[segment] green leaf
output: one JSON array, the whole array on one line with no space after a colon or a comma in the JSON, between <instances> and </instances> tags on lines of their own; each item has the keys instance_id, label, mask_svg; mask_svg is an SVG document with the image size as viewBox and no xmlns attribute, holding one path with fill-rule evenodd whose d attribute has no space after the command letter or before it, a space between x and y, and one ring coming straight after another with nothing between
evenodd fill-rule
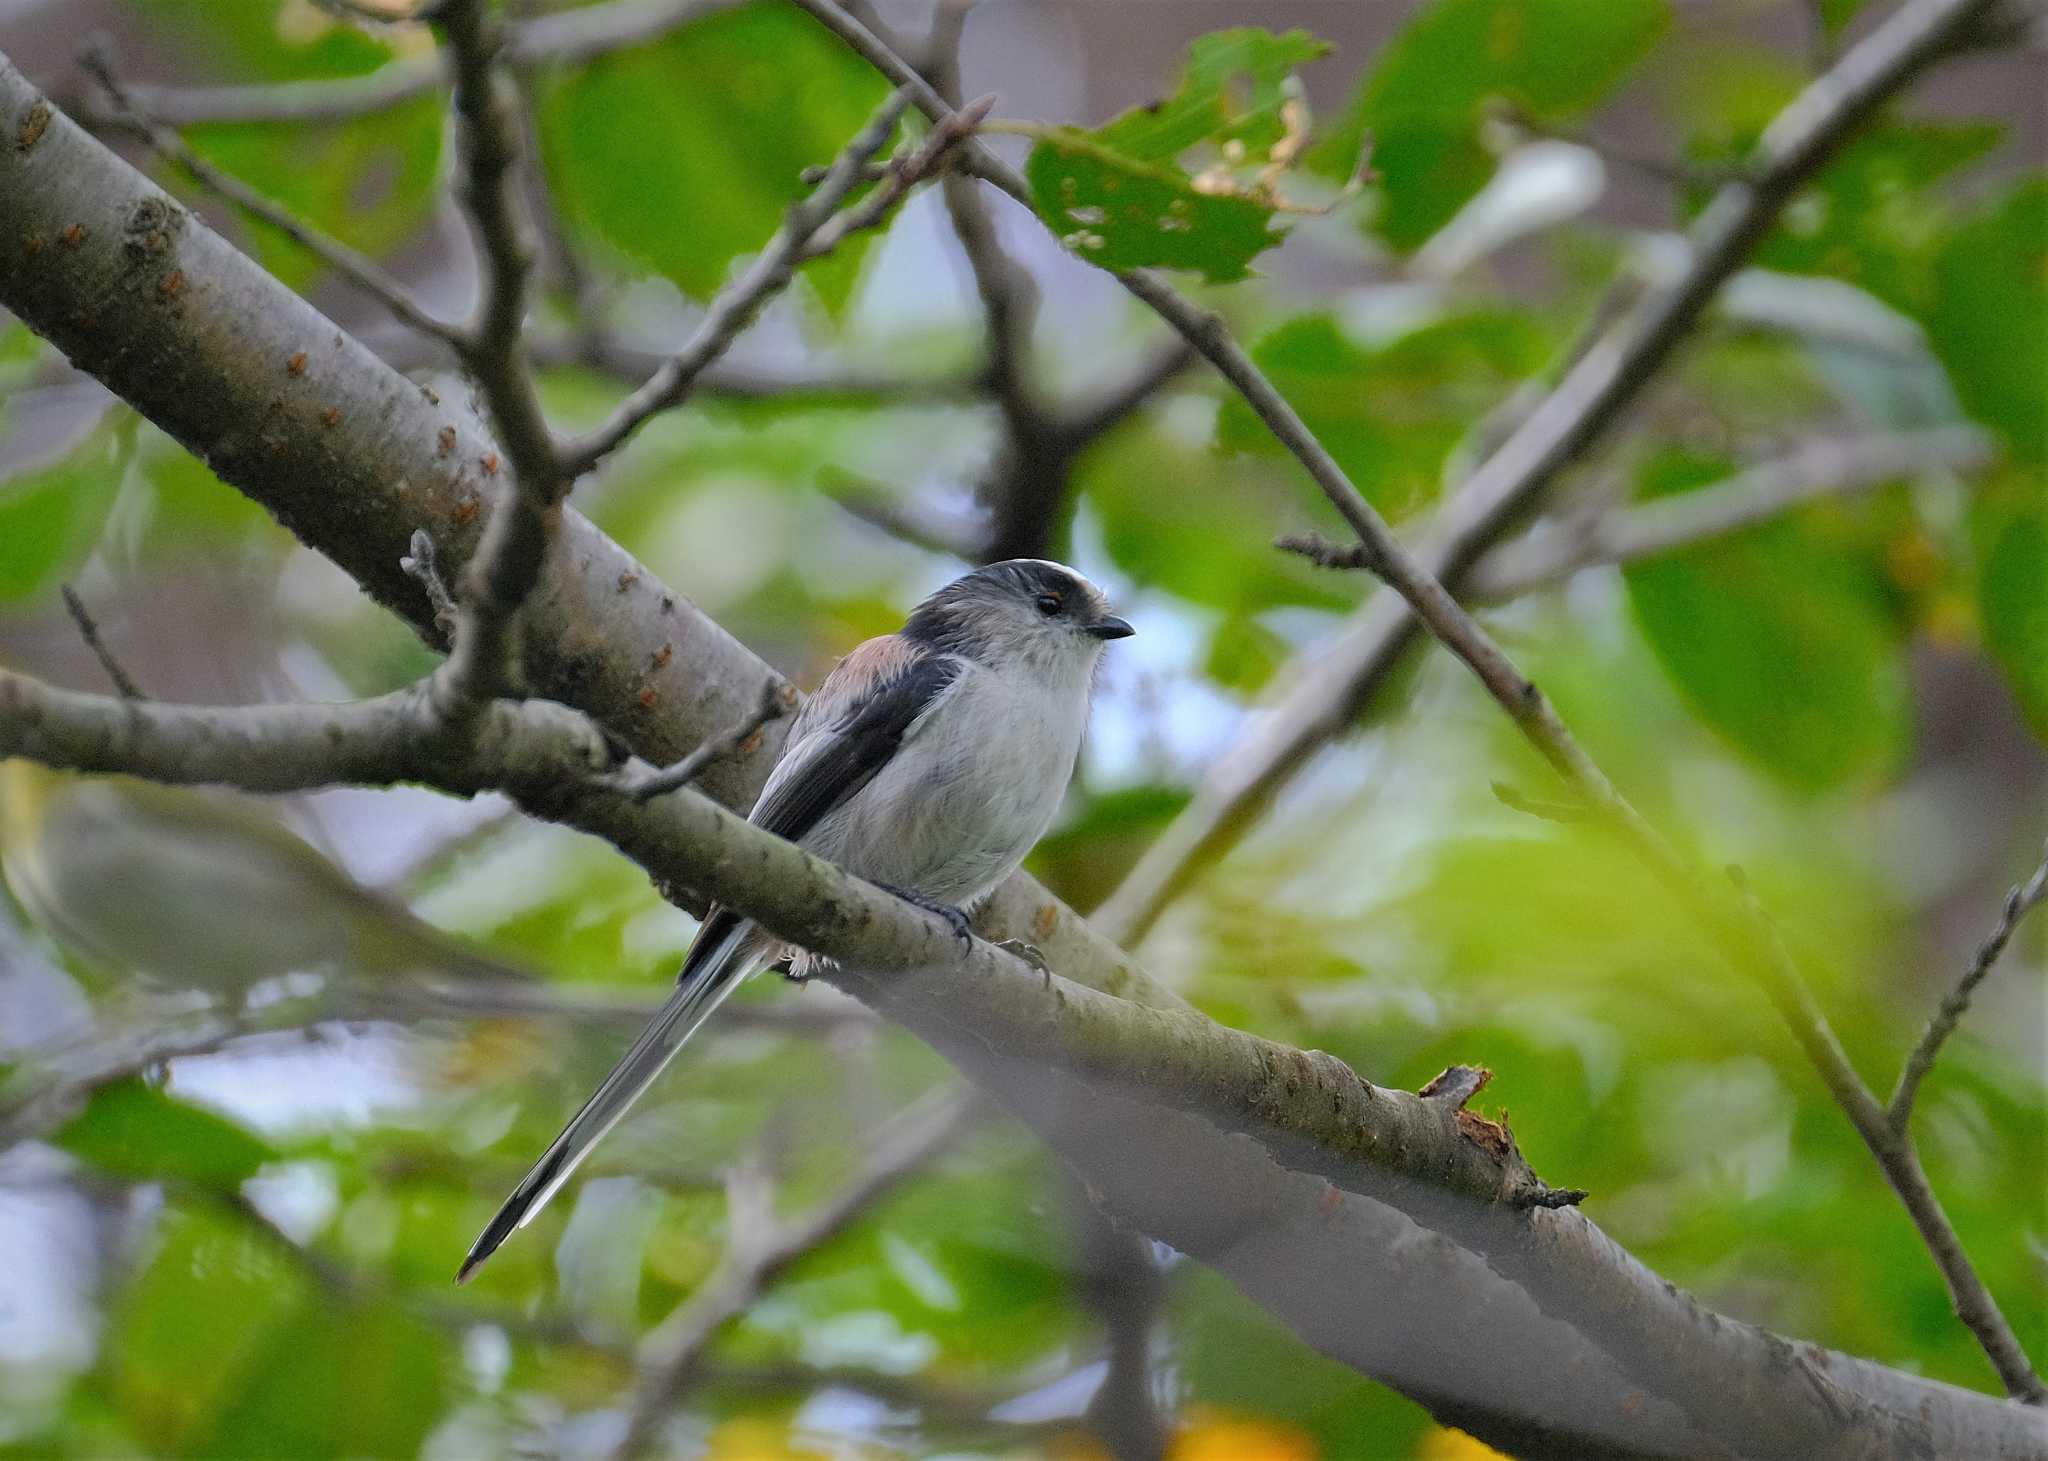
<instances>
[{"instance_id":1,"label":"green leaf","mask_svg":"<svg viewBox=\"0 0 2048 1461\"><path fill-rule=\"evenodd\" d=\"M267 1341L213 1415L203 1442L188 1449L211 1456L367 1457L416 1455L428 1433L443 1420L443 1404L452 1357L438 1336L391 1301L340 1302L324 1297L302 1304L270 1332Z\"/></svg>"},{"instance_id":2,"label":"green leaf","mask_svg":"<svg viewBox=\"0 0 2048 1461\"><path fill-rule=\"evenodd\" d=\"M1309 522L1331 533L1340 529L1334 512L1260 459L1230 458L1145 421L1111 434L1077 461L1075 482L1087 507L1097 516L1111 561L1132 578L1196 603L1236 613L1251 613L1286 603L1336 609L1350 606L1353 591L1339 576L1318 570L1293 554L1245 551L1246 544L1268 542L1277 529Z\"/></svg>"},{"instance_id":3,"label":"green leaf","mask_svg":"<svg viewBox=\"0 0 2048 1461\"><path fill-rule=\"evenodd\" d=\"M1247 26L1203 35L1190 42L1180 84L1170 98L1126 111L1091 134L1106 150L1139 162L1170 164L1201 144L1220 149L1235 141L1250 159L1263 160L1289 132L1282 114L1292 70L1328 54L1332 46L1299 29L1279 35Z\"/></svg>"},{"instance_id":4,"label":"green leaf","mask_svg":"<svg viewBox=\"0 0 2048 1461\"><path fill-rule=\"evenodd\" d=\"M2035 177L2016 186L2001 203L1954 230L1934 262L1938 296L1925 321L1931 343L1947 369L1965 410L2003 435L2014 452L2036 462L2048 462L2048 178Z\"/></svg>"},{"instance_id":5,"label":"green leaf","mask_svg":"<svg viewBox=\"0 0 2048 1461\"><path fill-rule=\"evenodd\" d=\"M445 103L440 97L424 96L380 112L338 123L223 123L192 127L185 136L197 152L318 228L373 256L388 251L419 229L431 210L438 175ZM393 46L359 26L334 21L307 6L296 18L281 15L278 0L134 0L167 39L207 50L245 81L332 79L369 73L397 58ZM290 285L301 288L324 268L317 258L268 225L249 220L244 236L259 261ZM166 166L162 172L169 185L197 197L194 186Z\"/></svg>"},{"instance_id":6,"label":"green leaf","mask_svg":"<svg viewBox=\"0 0 2048 1461\"><path fill-rule=\"evenodd\" d=\"M423 97L347 123L320 125L271 123L217 124L189 129L187 136L194 149L314 227L371 256L382 255L406 240L424 223L432 207L440 163L443 105L436 97ZM251 221L246 226L250 249L269 270L295 287L302 287L326 267L317 257L268 224Z\"/></svg>"},{"instance_id":7,"label":"green leaf","mask_svg":"<svg viewBox=\"0 0 2048 1461\"><path fill-rule=\"evenodd\" d=\"M2007 129L1989 124L1890 123L1873 128L1849 142L1818 178L1785 208L1777 225L1758 248L1757 264L1790 273L1819 275L1860 287L1897 310L1924 315L1935 295L1934 260L1948 233L1951 210L1934 186L1998 147ZM1688 151L1695 160L1712 165L1738 166L1749 156L1767 118L1744 118L1737 124L1696 139ZM1705 206L1714 189L1702 183L1689 189L1686 202L1693 214Z\"/></svg>"},{"instance_id":8,"label":"green leaf","mask_svg":"<svg viewBox=\"0 0 2048 1461\"><path fill-rule=\"evenodd\" d=\"M1252 356L1367 499L1388 516L1400 517L1433 498L1439 489L1444 461L1468 428L1521 380L1542 365L1547 347L1542 332L1523 316L1502 312L1463 316L1426 325L1374 350L1353 342L1331 314L1300 315L1256 342ZM1219 417L1218 442L1227 449L1279 456L1286 450L1239 397L1227 400Z\"/></svg>"},{"instance_id":9,"label":"green leaf","mask_svg":"<svg viewBox=\"0 0 2048 1461\"><path fill-rule=\"evenodd\" d=\"M1659 660L1701 717L1740 750L1795 788L1814 792L1885 775L1897 766L1911 730L1901 621L1870 549L1822 530L1820 514L1809 512L1632 566L1624 572L1634 613ZM1651 497L1698 488L1730 474L1732 464L1673 452L1650 463L1642 485Z\"/></svg>"},{"instance_id":10,"label":"green leaf","mask_svg":"<svg viewBox=\"0 0 2048 1461\"><path fill-rule=\"evenodd\" d=\"M1581 113L1605 98L1664 31L1669 11L1661 0L1438 0L1417 13L1365 74L1356 96L1328 137L1310 156L1311 165L1333 177L1348 177L1368 136L1384 200L1374 226L1387 241L1403 251L1415 248L1451 218L1491 177L1495 161L1480 144L1479 130L1487 99L1501 96L1535 120L1556 121Z\"/></svg>"},{"instance_id":11,"label":"green leaf","mask_svg":"<svg viewBox=\"0 0 2048 1461\"><path fill-rule=\"evenodd\" d=\"M734 258L759 251L780 226L787 208L804 194L802 169L829 163L887 95L886 83L812 19L786 4L756 2L676 28L657 43L606 55L568 75L546 92L540 111L541 146L557 196L573 228L654 269L696 299L708 297L724 282ZM872 234L862 234L806 272L827 302L843 301Z\"/></svg>"},{"instance_id":12,"label":"green leaf","mask_svg":"<svg viewBox=\"0 0 2048 1461\"><path fill-rule=\"evenodd\" d=\"M1271 228L1274 209L1250 197L1199 192L1189 177L1177 168L1141 163L1102 148L1088 133L1062 128L1036 144L1025 169L1036 207L1070 250L1110 271L1149 267L1197 271L1210 282L1229 282L1247 276L1250 259L1281 241L1285 233Z\"/></svg>"},{"instance_id":13,"label":"green leaf","mask_svg":"<svg viewBox=\"0 0 2048 1461\"><path fill-rule=\"evenodd\" d=\"M311 1298L305 1278L275 1243L253 1229L211 1212L174 1208L163 1214L151 1239L151 1251L110 1316L108 1361L113 1394L135 1432L152 1452L190 1454L203 1451L212 1416L231 1399L240 1376L259 1363L278 1326Z\"/></svg>"},{"instance_id":14,"label":"green leaf","mask_svg":"<svg viewBox=\"0 0 2048 1461\"><path fill-rule=\"evenodd\" d=\"M1254 27L1202 35L1190 45L1180 84L1170 98L1125 112L1099 129L1057 128L1045 135L1033 149L1025 169L1036 209L1068 246L1091 262L1112 270L1151 267L1193 270L1214 283L1244 278L1252 258L1285 236L1272 226L1276 208L1267 183L1239 179L1239 170L1288 165L1295 140L1284 112L1292 69L1327 53L1328 45L1297 29L1278 36ZM1198 181L1181 166L1185 154L1203 148L1213 163Z\"/></svg>"},{"instance_id":15,"label":"green leaf","mask_svg":"<svg viewBox=\"0 0 2048 1461\"><path fill-rule=\"evenodd\" d=\"M449 1359L444 1344L390 1301L355 1302L313 1289L275 1237L212 1212L173 1208L161 1219L149 1258L120 1302L109 1330L113 1392L135 1430L152 1452L193 1456L296 1457L412 1455L441 1416Z\"/></svg>"},{"instance_id":16,"label":"green leaf","mask_svg":"<svg viewBox=\"0 0 2048 1461\"><path fill-rule=\"evenodd\" d=\"M1972 507L1972 525L1978 569L1977 592L1985 646L2003 670L2025 716L2037 735L2048 741L2048 482L2038 473L2013 471L2001 482L1982 490Z\"/></svg>"},{"instance_id":17,"label":"green leaf","mask_svg":"<svg viewBox=\"0 0 2048 1461\"><path fill-rule=\"evenodd\" d=\"M127 451L132 441L132 419L123 412L110 424L103 424L56 463L0 482L0 602L23 599L49 590L83 563L97 544L123 478Z\"/></svg>"},{"instance_id":18,"label":"green leaf","mask_svg":"<svg viewBox=\"0 0 2048 1461\"><path fill-rule=\"evenodd\" d=\"M56 1134L54 1144L108 1173L133 1180L183 1179L215 1187L232 1187L249 1178L276 1155L272 1148L234 1121L176 1099L136 1078L98 1089L85 1108Z\"/></svg>"}]
</instances>

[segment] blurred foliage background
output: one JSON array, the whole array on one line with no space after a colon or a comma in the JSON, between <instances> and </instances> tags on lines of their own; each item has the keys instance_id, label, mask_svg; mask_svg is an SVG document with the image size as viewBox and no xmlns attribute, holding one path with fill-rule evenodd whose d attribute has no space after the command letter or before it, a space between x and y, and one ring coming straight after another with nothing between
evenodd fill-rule
<instances>
[{"instance_id":1,"label":"blurred foliage background","mask_svg":"<svg viewBox=\"0 0 2048 1461\"><path fill-rule=\"evenodd\" d=\"M612 1058L693 931L628 864L576 836L403 789L212 809L268 848L300 837L386 900L348 903L317 874L236 893L197 875L155 895L199 905L161 959L94 957L22 884L67 792L0 802L17 905L0 900L0 1033L8 1050L0 1218L0 1453L26 1455L577 1455L614 1441L636 1336L683 1304L729 1258L724 1172L771 1173L785 1214L830 1200L889 1121L947 1078L935 1057L822 988L753 987L471 1291L447 1287L469 1238ZM1856 139L1792 206L1687 348L1547 511L1557 541L1632 503L1698 491L1812 441L1974 426L1989 446L1622 569L1597 565L1488 611L1488 620L1634 801L1712 865L1741 864L1796 948L1861 1070L1882 1087L2048 832L2048 93L2038 37L1953 59ZM1002 139L1063 231L996 205L997 237L1034 286L1024 365L1044 400L1085 409L1161 346L1161 330L1086 260L1182 268L1383 512L1418 525L1626 286L1683 266L1676 234L1806 79L1875 21L1859 0L1427 0L1377 6L985 4L965 16L960 83L1050 131ZM1749 981L1723 966L1644 872L1599 838L1504 806L1493 782L1541 796L1547 775L1459 665L1418 654L1350 737L1319 754L1247 840L1172 907L1141 948L1147 966L1225 1022L1337 1053L1374 1081L1415 1087L1455 1060L1488 1064L1530 1160L1647 1264L1732 1315L1981 1389L1988 1370L1868 1156ZM803 684L969 561L1005 512L1005 419L986 387L983 310L934 189L806 272L689 407L656 420L578 491L578 506L719 621ZM1083 1417L1108 1363L1084 1203L1025 1133L986 1112L764 1289L724 1332L668 1434L714 1457L1101 1456ZM1032 869L1083 910L1105 897L1299 652L1328 639L1369 586L1272 551L1274 533L1336 526L1304 476L1214 379L1186 370L1066 461L1029 530L1107 587L1142 633L1110 658L1079 782ZM220 702L381 692L432 664L415 637L176 446L0 315L0 658L82 688L106 688L57 597L72 583L149 694ZM523 71L550 239L540 346L546 401L563 427L593 425L741 262L884 95L882 83L793 7L748 0L598 57ZM1408 1401L1311 1353L1216 1277L1163 1253L1148 1377L1182 1459L1467 1455ZM1927 1162L1968 1249L2038 1358L2048 1349L2044 919L2024 930L1935 1072L1918 1117ZM457 313L474 283L449 199L443 98L433 90L361 118L193 125L192 146ZM18 0L0 7L0 49L63 96L82 37L102 26L128 79L197 84L344 78L423 63L424 30L345 23L306 0ZM300 247L148 166L282 278L445 393L467 388ZM477 1017L338 993L353 975L483 959L531 972L556 1014ZM347 950L222 994L206 924L229 938L320 915ZM109 898L180 863L139 841L103 875ZM462 942L388 952L401 907ZM53 1069L104 1076L68 1107L35 1104ZM930 16L909 0L881 14L915 36ZM1368 138L1375 181L1346 190Z\"/></svg>"}]
</instances>

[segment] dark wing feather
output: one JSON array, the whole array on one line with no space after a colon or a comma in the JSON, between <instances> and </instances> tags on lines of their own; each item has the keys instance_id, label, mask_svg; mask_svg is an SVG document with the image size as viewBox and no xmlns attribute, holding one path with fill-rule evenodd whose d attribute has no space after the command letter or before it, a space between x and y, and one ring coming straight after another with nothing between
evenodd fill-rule
<instances>
[{"instance_id":1,"label":"dark wing feather","mask_svg":"<svg viewBox=\"0 0 2048 1461\"><path fill-rule=\"evenodd\" d=\"M839 719L807 737L817 743L794 748L796 759L786 772L771 777L750 817L751 822L795 842L867 784L893 756L913 724L959 676L963 666L953 657L927 654L889 656L901 662L878 687L863 696L853 689L852 703ZM841 669L859 674L855 652ZM819 698L829 695L834 689L829 680Z\"/></svg>"}]
</instances>

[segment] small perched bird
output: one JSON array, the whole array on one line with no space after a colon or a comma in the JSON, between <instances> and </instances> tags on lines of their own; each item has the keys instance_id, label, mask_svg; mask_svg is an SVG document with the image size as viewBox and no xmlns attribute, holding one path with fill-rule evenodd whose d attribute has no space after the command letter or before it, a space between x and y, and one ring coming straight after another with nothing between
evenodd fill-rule
<instances>
[{"instance_id":1,"label":"small perched bird","mask_svg":"<svg viewBox=\"0 0 2048 1461\"><path fill-rule=\"evenodd\" d=\"M797 715L780 759L750 814L750 822L946 918L966 937L968 909L1015 870L1055 816L1077 758L1104 643L1134 633L1088 580L1058 563L1021 558L992 564L946 585L918 606L900 632L868 640L845 657ZM731 909L714 908L706 916L665 1006L501 1207L471 1249L457 1277L465 1282L508 1236L533 1218L731 990L782 953L779 941Z\"/></svg>"}]
</instances>

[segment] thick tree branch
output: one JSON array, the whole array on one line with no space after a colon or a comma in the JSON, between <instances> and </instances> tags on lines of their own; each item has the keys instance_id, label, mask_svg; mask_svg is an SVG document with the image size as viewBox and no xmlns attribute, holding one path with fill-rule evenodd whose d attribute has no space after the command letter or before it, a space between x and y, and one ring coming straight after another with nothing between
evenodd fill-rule
<instances>
[{"instance_id":1,"label":"thick tree branch","mask_svg":"<svg viewBox=\"0 0 2048 1461\"><path fill-rule=\"evenodd\" d=\"M1115 276L1207 358L1302 466L1358 537L1367 567L1394 589L1431 634L1467 666L1547 762L1701 920L1737 967L1753 970L1901 1197L1950 1289L1958 1314L1980 1340L2009 1393L2031 1400L2048 1399L2014 1334L1965 1256L1911 1152L1892 1139L1875 1099L1854 1071L1787 951L1752 908L1719 898L1614 786L1572 735L1546 699L1454 597L1434 568L1406 547L1215 315L1189 302L1155 273L1132 270ZM1759 145L1761 161L1750 178L1722 190L1695 227L1700 258L1678 284L1646 302L1634 333L1600 341L1476 474L1464 493L1487 499L1489 476L1502 477L1524 503L1615 417L1636 386L1621 372L1630 355L1636 372L1651 371L1677 347L1714 292L1839 139L1897 87L1950 48L1991 0L1913 0L1775 118ZM905 63L830 0L796 0L914 94L936 121L951 114L942 99L911 75ZM1025 181L983 149L973 153L982 175L1027 202Z\"/></svg>"},{"instance_id":2,"label":"thick tree branch","mask_svg":"<svg viewBox=\"0 0 2048 1461\"><path fill-rule=\"evenodd\" d=\"M1908 1130L1919 1086L1933 1067L1940 1050L1967 1011L1974 992L1993 967L2026 914L2048 899L2048 854L2029 877L2009 890L1997 924L1979 947L1957 983L1944 999L1906 1060L1885 1112L1888 1125L1902 1138Z\"/></svg>"},{"instance_id":3,"label":"thick tree branch","mask_svg":"<svg viewBox=\"0 0 2048 1461\"><path fill-rule=\"evenodd\" d=\"M416 331L459 349L465 339L458 328L437 318L416 301L404 285L373 259L317 229L232 174L213 166L186 144L180 135L144 112L118 78L103 50L89 50L82 63L105 90L110 101L109 119L114 126L129 132L204 188L279 231L335 270L337 274L384 306L395 318Z\"/></svg>"},{"instance_id":4,"label":"thick tree branch","mask_svg":"<svg viewBox=\"0 0 2048 1461\"><path fill-rule=\"evenodd\" d=\"M2038 1414L1841 1356L1809 1351L1706 1313L1616 1249L1582 1216L1449 1199L1440 1176L1399 1177L1380 1164L1455 1159L1501 1175L1492 1125L1423 1098L1365 1087L1340 1066L1169 1012L1175 1001L1025 878L1006 884L982 925L1038 944L1057 969L1165 1007L1145 1010L1034 971L981 944L962 967L944 925L761 834L687 789L643 806L585 783L584 762L566 753L529 796L540 809L573 784L577 822L630 848L662 886L725 895L773 928L848 961L843 976L1036 1125L1127 1221L1220 1268L1328 1353L1399 1385L1451 1421L1528 1455L1721 1455L1708 1427L1739 1426L1760 1438L1751 1454L2040 1456L2048 1445ZM488 445L465 418L428 401L77 131L0 61L0 123L35 119L35 147L0 150L0 303L22 315L415 620L427 622L425 599L396 566L412 527L427 527L458 562L474 539L463 463ZM528 610L527 664L536 686L595 713L651 761L664 762L745 713L764 667L565 510L562 541ZM706 780L743 803L769 758L709 767ZM299 396L274 373L302 340L320 346L319 372ZM144 734L109 728L162 711L108 700L88 739ZM535 730L536 706L492 707L484 719ZM92 241L66 254L54 242L76 220ZM1304 1139L1319 1126L1340 1146ZM1211 1060L1235 1073L1219 1088ZM161 291L172 270L191 283Z\"/></svg>"},{"instance_id":5,"label":"thick tree branch","mask_svg":"<svg viewBox=\"0 0 2048 1461\"><path fill-rule=\"evenodd\" d=\"M126 769L170 780L238 779L272 790L321 774L307 759L317 741L366 744L341 758L347 773L438 778L455 789L501 778L528 807L606 837L649 870L659 886L694 886L839 963L832 978L928 1040L1040 1129L1139 1226L1225 1267L1299 1320L1311 1337L1398 1376L1443 1414L1497 1436L1553 1436L1548 1454L1584 1455L1600 1426L1558 1398L1613 1384L1612 1371L1552 1335L1550 1353L1576 1377L1541 1375L1551 1398L1531 1413L1519 1395L1503 1418L1498 1392L1452 1393L1389 1361L1369 1325L1347 1338L1300 1313L1305 1301L1267 1240L1300 1254L1306 1238L1292 1224L1329 1221L1332 1189L1395 1207L1475 1253L1563 1330L1615 1356L1645 1386L1718 1434L1736 1425L1750 1455L1910 1455L1935 1426L1965 1425L1978 1454L2025 1456L2048 1441L2048 1429L1943 1405L1902 1423L1900 1378L1834 1355L1823 1387L1780 1341L1707 1314L1622 1254L1576 1213L1551 1211L1504 1129L1461 1109L1477 1082L1449 1081L1426 1097L1369 1086L1331 1057L1290 1050L1188 1014L1145 1009L1039 972L979 941L964 962L944 921L863 884L685 790L642 805L588 776L590 748L574 716L539 702L495 702L474 739L448 752L397 732L403 698L361 706L220 711L77 695L0 677L0 754L26 754L82 770ZM1245 1189L1258 1215L1202 1206L1183 1186L1216 1181L1231 1137L1251 1139L1244 1158L1309 1180L1305 1190L1268 1177ZM1638 1404L1625 1450L1710 1455L1683 1425L1655 1447ZM1133 1133L1180 1175L1136 1190ZM1268 1210L1288 1190L1306 1204L1299 1219ZM1514 1339L1517 1377L1532 1375L1523 1334ZM1720 1417L1721 1388L1743 1396L1735 1418ZM1494 1282L1458 1267L1465 1290ZM1855 1441L1854 1449L1813 1444L1826 1435ZM345 716L342 735L320 721Z\"/></svg>"},{"instance_id":6,"label":"thick tree branch","mask_svg":"<svg viewBox=\"0 0 2048 1461\"><path fill-rule=\"evenodd\" d=\"M427 532L442 563L457 569L474 553L500 449L468 412L397 374L70 121L0 56L0 121L34 133L34 146L0 148L0 303L58 346L78 368L96 376L433 641L445 646L422 586L402 568L416 531ZM524 606L523 675L534 692L577 705L652 765L667 765L748 715L773 670L566 505L537 590ZM995 893L977 921L993 937L1029 941L1063 969L1124 997L1172 1008L1180 1002L1028 876L1017 874ZM786 722L765 725L759 745L711 763L695 785L727 805L749 807L774 760Z\"/></svg>"}]
</instances>

